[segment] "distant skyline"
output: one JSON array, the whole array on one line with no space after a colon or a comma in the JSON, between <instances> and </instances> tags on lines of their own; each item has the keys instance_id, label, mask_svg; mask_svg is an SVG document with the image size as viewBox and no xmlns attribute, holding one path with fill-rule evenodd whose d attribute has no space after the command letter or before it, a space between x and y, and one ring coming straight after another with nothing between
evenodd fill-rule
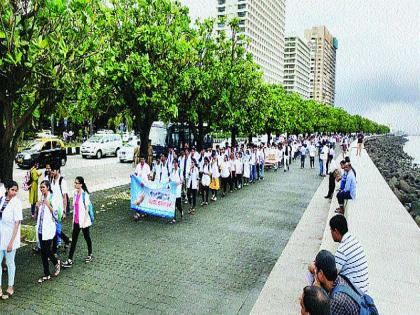
<instances>
[{"instance_id":1,"label":"distant skyline","mask_svg":"<svg viewBox=\"0 0 420 315\"><path fill-rule=\"evenodd\" d=\"M338 38L339 46L337 51L336 84L336 106L342 107L353 114L360 114L374 120L411 133L420 134L420 39L419 35L420 25L420 2L416 0L402 0L398 2L379 0L355 0L351 1L323 0L288 0L286 11L286 35L294 34L303 38L304 29L319 25L325 25L333 35Z\"/></svg>"},{"instance_id":2,"label":"distant skyline","mask_svg":"<svg viewBox=\"0 0 420 315\"><path fill-rule=\"evenodd\" d=\"M304 39L304 30L314 26L325 25L338 40L336 76L336 106L344 108L352 114L360 114L381 123L389 125L393 128L402 129L412 134L420 134L420 41L419 37L420 23L420 2L416 0L403 0L396 2L385 0L356 0L350 1L338 0L286 0L286 35L296 35ZM207 17L215 14L217 0L181 0L184 4L194 7L194 11L199 11Z\"/></svg>"}]
</instances>

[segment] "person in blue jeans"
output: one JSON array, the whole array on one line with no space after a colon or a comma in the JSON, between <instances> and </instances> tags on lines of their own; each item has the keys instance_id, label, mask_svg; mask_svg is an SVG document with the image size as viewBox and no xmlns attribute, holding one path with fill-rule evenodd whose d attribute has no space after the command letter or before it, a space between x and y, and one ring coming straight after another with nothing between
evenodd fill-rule
<instances>
[{"instance_id":1,"label":"person in blue jeans","mask_svg":"<svg viewBox=\"0 0 420 315\"><path fill-rule=\"evenodd\" d=\"M336 209L336 213L339 213L344 214L344 201L350 199L354 200L356 197L356 181L354 173L351 167L351 163L346 163L345 167L344 165L344 170L346 174L345 178L345 180L343 175L344 183L344 188L337 193L337 198L339 205L340 206Z\"/></svg>"},{"instance_id":2,"label":"person in blue jeans","mask_svg":"<svg viewBox=\"0 0 420 315\"><path fill-rule=\"evenodd\" d=\"M8 286L5 293L3 295L1 273L0 276L0 298L4 300L10 298L14 293L14 282L16 269L15 260L16 249L20 247L20 237L21 221L23 220L22 209L22 203L16 196L18 189L18 184L14 181L9 181L5 183L6 194L0 195L0 264L5 257L6 261L8 278Z\"/></svg>"}]
</instances>

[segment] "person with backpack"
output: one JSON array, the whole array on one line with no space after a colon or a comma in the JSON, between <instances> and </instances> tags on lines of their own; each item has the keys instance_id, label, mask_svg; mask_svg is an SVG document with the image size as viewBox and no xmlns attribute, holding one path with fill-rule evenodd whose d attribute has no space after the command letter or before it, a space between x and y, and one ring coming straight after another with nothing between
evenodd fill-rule
<instances>
[{"instance_id":1,"label":"person with backpack","mask_svg":"<svg viewBox=\"0 0 420 315\"><path fill-rule=\"evenodd\" d=\"M65 218L70 206L69 198L68 193L67 183L63 176L61 176L60 171L60 167L56 164L51 165L50 177L51 189L53 193L53 196L58 206L58 215L56 224L57 226L57 231L55 239L53 245L53 253L57 255L57 248L63 239L65 246L65 248L69 248L71 242L67 235L62 231L62 222Z\"/></svg>"},{"instance_id":2,"label":"person with backpack","mask_svg":"<svg viewBox=\"0 0 420 315\"><path fill-rule=\"evenodd\" d=\"M73 265L73 258L77 243L80 232L81 230L87 245L88 250L88 254L84 262L89 263L93 260L92 249L92 241L90 235L90 228L93 222L93 210L90 198L88 189L82 176L76 177L74 182L75 192L73 199L73 222L72 241L70 249L68 259L61 265L65 268L71 268Z\"/></svg>"},{"instance_id":3,"label":"person with backpack","mask_svg":"<svg viewBox=\"0 0 420 315\"><path fill-rule=\"evenodd\" d=\"M36 204L38 201L38 184L39 178L42 174L43 173L38 171L38 163L33 161L30 169L25 177L24 182L24 186L23 184L24 190L29 190L29 202L31 205L31 214L32 218L35 218L35 210Z\"/></svg>"},{"instance_id":4,"label":"person with backpack","mask_svg":"<svg viewBox=\"0 0 420 315\"><path fill-rule=\"evenodd\" d=\"M51 185L49 181L45 180L40 183L41 197L41 201L36 202L38 211L36 229L41 248L41 256L44 272L44 276L38 279L38 283L42 283L51 280L51 275L49 267L49 261L51 261L55 268L53 276L58 276L60 272L60 262L52 252L52 246L53 240L56 234L56 219L58 215L57 210L57 206L52 194Z\"/></svg>"},{"instance_id":5,"label":"person with backpack","mask_svg":"<svg viewBox=\"0 0 420 315\"><path fill-rule=\"evenodd\" d=\"M352 283L345 275L339 275L336 266L335 256L330 252L326 250L321 250L317 255L315 259L315 285L319 285L329 294L330 300L330 310L332 315L377 315L379 314L373 300L369 295L365 294L356 287Z\"/></svg>"},{"instance_id":6,"label":"person with backpack","mask_svg":"<svg viewBox=\"0 0 420 315\"><path fill-rule=\"evenodd\" d=\"M20 239L21 221L23 220L22 207L22 203L16 196L18 189L18 184L14 181L8 181L5 186L6 192L0 196L0 262L5 258L7 267L8 279L8 286L5 294L3 295L1 273L0 276L0 298L4 300L10 298L14 293L14 282L16 269L15 260L16 249L20 248Z\"/></svg>"}]
</instances>

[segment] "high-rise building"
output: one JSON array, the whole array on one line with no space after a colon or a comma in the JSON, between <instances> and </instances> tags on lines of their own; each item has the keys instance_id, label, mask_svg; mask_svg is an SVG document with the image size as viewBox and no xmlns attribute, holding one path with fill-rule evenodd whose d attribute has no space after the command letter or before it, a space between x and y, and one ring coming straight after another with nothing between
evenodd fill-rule
<instances>
[{"instance_id":1,"label":"high-rise building","mask_svg":"<svg viewBox=\"0 0 420 315\"><path fill-rule=\"evenodd\" d=\"M305 43L303 40L298 37L295 36L291 37L286 37L285 40L284 65L284 79L283 84L286 91L291 92L296 92L306 99L310 99L310 87L311 89L310 80L310 68L311 60L309 47Z\"/></svg>"},{"instance_id":2,"label":"high-rise building","mask_svg":"<svg viewBox=\"0 0 420 315\"><path fill-rule=\"evenodd\" d=\"M194 20L198 17L203 19L208 17L221 18L225 18L227 22L237 16L240 20L240 31L252 40L247 50L252 53L256 63L260 65L264 73L264 78L266 82L273 83L283 83L284 41L285 19L285 0L181 0L182 4L189 6L190 10L190 16ZM225 30L229 36L230 34L227 23L217 23L217 31Z\"/></svg>"},{"instance_id":3,"label":"high-rise building","mask_svg":"<svg viewBox=\"0 0 420 315\"><path fill-rule=\"evenodd\" d=\"M310 98L323 103L334 105L335 97L335 83L336 61L336 51L338 48L338 40L330 34L325 26L318 27L314 27L311 29L305 30L305 37L311 52L311 89Z\"/></svg>"},{"instance_id":4,"label":"high-rise building","mask_svg":"<svg viewBox=\"0 0 420 315\"><path fill-rule=\"evenodd\" d=\"M217 0L217 12L218 18L225 17L228 21L234 17L240 18L240 31L252 40L248 49L253 55L254 59L261 67L263 71L265 81L271 83L283 83L284 40L285 22L285 0ZM218 30L228 29L226 24L218 23Z\"/></svg>"}]
</instances>

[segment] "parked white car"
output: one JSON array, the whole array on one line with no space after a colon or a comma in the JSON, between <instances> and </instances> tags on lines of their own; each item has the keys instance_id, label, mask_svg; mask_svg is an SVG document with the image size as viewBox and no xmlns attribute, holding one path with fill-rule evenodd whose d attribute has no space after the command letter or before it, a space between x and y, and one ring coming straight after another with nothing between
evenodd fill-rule
<instances>
[{"instance_id":1,"label":"parked white car","mask_svg":"<svg viewBox=\"0 0 420 315\"><path fill-rule=\"evenodd\" d=\"M83 158L91 157L95 157L99 159L104 156L111 155L118 156L118 152L122 147L122 143L121 136L118 134L98 133L89 138L87 141L82 144L80 151Z\"/></svg>"},{"instance_id":2,"label":"parked white car","mask_svg":"<svg viewBox=\"0 0 420 315\"><path fill-rule=\"evenodd\" d=\"M118 155L119 160L121 163L126 162L133 162L134 160L134 150L137 145L138 138L134 140L132 140L126 144L119 150Z\"/></svg>"}]
</instances>

